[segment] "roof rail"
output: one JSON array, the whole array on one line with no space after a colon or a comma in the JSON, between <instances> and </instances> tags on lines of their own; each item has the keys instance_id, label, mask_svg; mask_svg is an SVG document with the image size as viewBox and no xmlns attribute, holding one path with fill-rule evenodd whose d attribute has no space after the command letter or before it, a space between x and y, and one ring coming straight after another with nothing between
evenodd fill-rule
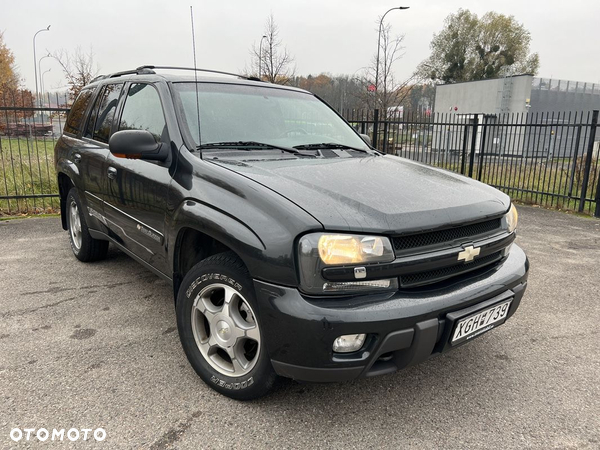
<instances>
[{"instance_id":1,"label":"roof rail","mask_svg":"<svg viewBox=\"0 0 600 450\"><path fill-rule=\"evenodd\" d=\"M139 75L146 74L155 74L154 69L165 70L186 70L211 73L232 76L252 81L263 81L256 77L248 76L222 71L208 69L171 66L164 66L144 65L132 70L122 71L104 75L99 75L89 82L92 83L104 79L113 78L122 76L135 74Z\"/></svg>"},{"instance_id":2,"label":"roof rail","mask_svg":"<svg viewBox=\"0 0 600 450\"><path fill-rule=\"evenodd\" d=\"M188 70L192 71L212 73L232 76L252 81L263 81L256 77L242 75L228 72L209 69L195 68L182 67L172 66L163 66L145 65L137 68L138 71L143 70L151 70L155 69L166 70Z\"/></svg>"},{"instance_id":3,"label":"roof rail","mask_svg":"<svg viewBox=\"0 0 600 450\"><path fill-rule=\"evenodd\" d=\"M90 84L102 79L106 78L106 75L99 75L95 77L87 84Z\"/></svg>"},{"instance_id":4,"label":"roof rail","mask_svg":"<svg viewBox=\"0 0 600 450\"><path fill-rule=\"evenodd\" d=\"M99 75L92 79L89 83L92 83L103 79L119 77L120 76L134 74L155 74L155 72L144 66L136 69L132 70L117 72L105 75Z\"/></svg>"},{"instance_id":5,"label":"roof rail","mask_svg":"<svg viewBox=\"0 0 600 450\"><path fill-rule=\"evenodd\" d=\"M121 76L125 75L136 74L140 75L143 74L155 74L155 72L154 71L150 69L150 67L143 66L136 69L132 70L118 72L108 75L107 78L112 78Z\"/></svg>"}]
</instances>

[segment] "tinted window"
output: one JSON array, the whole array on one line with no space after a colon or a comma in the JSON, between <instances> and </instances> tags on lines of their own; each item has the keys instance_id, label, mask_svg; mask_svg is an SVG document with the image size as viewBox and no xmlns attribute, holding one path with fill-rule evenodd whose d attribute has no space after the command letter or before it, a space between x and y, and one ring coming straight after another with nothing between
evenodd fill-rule
<instances>
[{"instance_id":1,"label":"tinted window","mask_svg":"<svg viewBox=\"0 0 600 450\"><path fill-rule=\"evenodd\" d=\"M82 91L77 98L69 113L67 121L64 128L64 132L75 134L79 132L83 121L84 115L91 98L93 90L87 89Z\"/></svg>"},{"instance_id":2,"label":"tinted window","mask_svg":"<svg viewBox=\"0 0 600 450\"><path fill-rule=\"evenodd\" d=\"M105 87L102 87L94 103L90 113L85 131L83 135L84 137L91 138L93 137L94 128L96 120L98 113L99 105L103 96L105 91Z\"/></svg>"},{"instance_id":3,"label":"tinted window","mask_svg":"<svg viewBox=\"0 0 600 450\"><path fill-rule=\"evenodd\" d=\"M122 84L111 84L106 86L98 98L97 105L95 106L89 121L86 136L94 139L100 142L108 143L115 113L122 87ZM91 123L94 123L93 129L93 133L90 133Z\"/></svg>"},{"instance_id":4,"label":"tinted window","mask_svg":"<svg viewBox=\"0 0 600 450\"><path fill-rule=\"evenodd\" d=\"M146 130L153 134L157 141L166 140L166 124L159 96L155 88L151 85L138 83L130 86L125 103L119 126L119 130Z\"/></svg>"}]
</instances>

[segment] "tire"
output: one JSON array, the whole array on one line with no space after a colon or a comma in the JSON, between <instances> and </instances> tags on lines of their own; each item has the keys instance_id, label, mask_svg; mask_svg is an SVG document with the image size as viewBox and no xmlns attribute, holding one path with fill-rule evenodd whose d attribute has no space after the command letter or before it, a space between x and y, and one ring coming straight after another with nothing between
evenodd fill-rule
<instances>
[{"instance_id":1,"label":"tire","mask_svg":"<svg viewBox=\"0 0 600 450\"><path fill-rule=\"evenodd\" d=\"M266 395L272 388L277 377L273 369L268 355L260 326L257 303L251 278L245 266L233 252L226 252L209 257L197 264L185 275L179 290L176 307L178 330L182 346L191 365L204 382L219 393L237 400L252 400Z\"/></svg>"},{"instance_id":2,"label":"tire","mask_svg":"<svg viewBox=\"0 0 600 450\"><path fill-rule=\"evenodd\" d=\"M66 217L67 227L71 248L76 258L83 262L90 262L100 260L105 258L108 250L109 242L92 238L89 232L87 224L84 217L80 200L76 188L71 188L67 196L66 203Z\"/></svg>"}]
</instances>

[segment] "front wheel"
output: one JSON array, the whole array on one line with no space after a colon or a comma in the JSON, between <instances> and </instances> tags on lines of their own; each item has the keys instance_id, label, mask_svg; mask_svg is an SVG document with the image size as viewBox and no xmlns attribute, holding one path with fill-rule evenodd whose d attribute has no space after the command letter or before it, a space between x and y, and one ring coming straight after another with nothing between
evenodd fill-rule
<instances>
[{"instance_id":1,"label":"front wheel","mask_svg":"<svg viewBox=\"0 0 600 450\"><path fill-rule=\"evenodd\" d=\"M228 252L209 257L194 266L186 275L180 288L177 300L177 318L179 335L183 348L190 363L197 373L210 387L229 397L240 400L251 400L267 394L271 389L276 378L263 341L258 310L251 279L246 268L234 253Z\"/></svg>"}]
</instances>

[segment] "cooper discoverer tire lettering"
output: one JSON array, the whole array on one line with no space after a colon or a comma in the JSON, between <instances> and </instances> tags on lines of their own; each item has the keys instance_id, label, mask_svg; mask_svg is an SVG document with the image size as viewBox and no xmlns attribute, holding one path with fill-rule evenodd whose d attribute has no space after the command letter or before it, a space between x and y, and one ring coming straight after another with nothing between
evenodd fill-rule
<instances>
[{"instance_id":1,"label":"cooper discoverer tire lettering","mask_svg":"<svg viewBox=\"0 0 600 450\"><path fill-rule=\"evenodd\" d=\"M240 400L251 400L267 394L275 382L276 376L263 343L257 304L251 279L245 266L233 252L226 252L209 257L192 267L183 279L177 300L177 317L179 336L189 362L204 382L217 391L232 398Z\"/></svg>"}]
</instances>

